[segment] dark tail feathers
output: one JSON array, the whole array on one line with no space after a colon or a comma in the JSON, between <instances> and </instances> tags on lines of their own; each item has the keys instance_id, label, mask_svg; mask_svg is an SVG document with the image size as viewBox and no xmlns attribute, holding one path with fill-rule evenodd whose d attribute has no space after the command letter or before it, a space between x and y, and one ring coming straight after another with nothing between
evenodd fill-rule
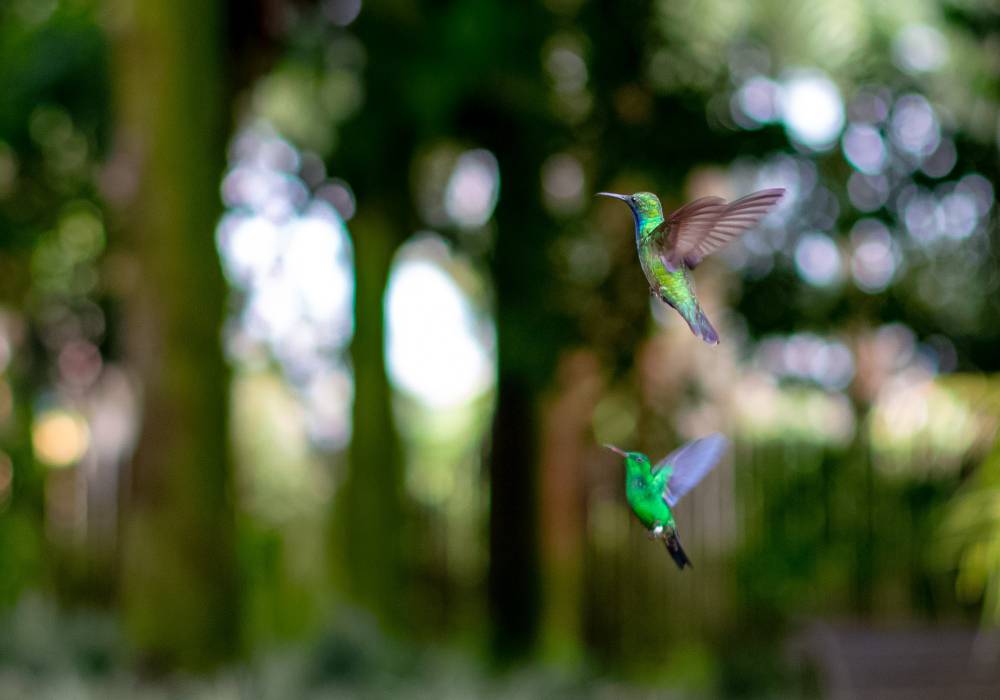
<instances>
[{"instance_id":1,"label":"dark tail feathers","mask_svg":"<svg viewBox=\"0 0 1000 700\"><path fill-rule=\"evenodd\" d=\"M684 551L676 535L677 534L671 534L663 540L666 548L669 554L680 570L683 570L685 566L694 568Z\"/></svg>"},{"instance_id":2,"label":"dark tail feathers","mask_svg":"<svg viewBox=\"0 0 1000 700\"><path fill-rule=\"evenodd\" d=\"M700 307L699 305L695 311L693 318L688 320L689 325L693 333L709 344L714 345L719 344L719 336L709 320Z\"/></svg>"}]
</instances>

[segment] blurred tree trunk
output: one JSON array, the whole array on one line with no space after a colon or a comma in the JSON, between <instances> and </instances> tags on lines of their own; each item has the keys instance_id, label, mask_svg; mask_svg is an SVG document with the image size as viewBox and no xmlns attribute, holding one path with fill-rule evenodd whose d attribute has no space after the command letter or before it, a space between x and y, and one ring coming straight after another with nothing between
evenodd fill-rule
<instances>
[{"instance_id":1,"label":"blurred tree trunk","mask_svg":"<svg viewBox=\"0 0 1000 700\"><path fill-rule=\"evenodd\" d=\"M402 100L417 53L406 45L418 38L391 4L366 6L354 28L357 37L379 57L368 64L365 77L366 99L362 116L345 125L342 140L353 145L340 151L333 170L344 175L356 190L360 209L350 224L355 266L354 333L351 354L355 383L352 434L347 473L334 505L332 542L338 567L334 575L351 599L372 613L386 628L398 630L406 618L406 600L398 585L404 575L404 543L408 531L404 512L403 457L392 409L392 392L385 366L385 295L395 251L416 227L410 191L409 166L417 145L410 110Z\"/></svg>"},{"instance_id":2,"label":"blurred tree trunk","mask_svg":"<svg viewBox=\"0 0 1000 700\"><path fill-rule=\"evenodd\" d=\"M227 133L221 59L223 19L220 3L207 0L110 0L120 163L111 194L120 204L130 278L128 325L129 360L139 373L144 392L142 432L123 505L122 597L126 628L145 662L153 668L208 666L233 654L237 647L237 593L227 425L228 373L219 344L225 289L214 244L214 228L220 211L219 192Z\"/></svg>"},{"instance_id":3,"label":"blurred tree trunk","mask_svg":"<svg viewBox=\"0 0 1000 700\"><path fill-rule=\"evenodd\" d=\"M549 386L556 359L569 334L553 303L553 283L549 248L558 230L542 207L538 176L554 131L546 115L517 102L493 105L467 122L480 125L479 142L496 152L504 185L496 212L498 232L492 267L495 282L498 359L498 394L488 469L490 491L488 588L493 629L493 650L500 660L513 660L531 653L539 637L542 587L539 521L540 516L539 475L543 394Z\"/></svg>"},{"instance_id":4,"label":"blurred tree trunk","mask_svg":"<svg viewBox=\"0 0 1000 700\"><path fill-rule=\"evenodd\" d=\"M587 348L565 353L560 359L551 391L544 405L540 472L542 573L545 583L542 600L542 639L544 653L551 659L573 662L582 659L583 613L585 607L584 563L587 531L586 500L588 459L592 454L591 417L604 388L599 358Z\"/></svg>"},{"instance_id":5,"label":"blurred tree trunk","mask_svg":"<svg viewBox=\"0 0 1000 700\"><path fill-rule=\"evenodd\" d=\"M504 4L494 3L489 34L466 46L467 95L457 111L458 133L496 154L502 183L495 216L497 230L491 264L495 293L497 336L497 402L488 461L489 494L489 551L488 590L493 652L504 663L532 654L540 636L543 591L557 581L543 579L543 570L552 571L542 560L540 520L548 504L539 500L541 448L543 441L543 397L550 386L558 355L573 335L558 305L551 246L560 231L543 206L539 175L546 159L567 137L565 126L552 115L550 87L538 61L553 29L553 17L542 4L521 8L518 13L500 12Z\"/></svg>"},{"instance_id":6,"label":"blurred tree trunk","mask_svg":"<svg viewBox=\"0 0 1000 700\"><path fill-rule=\"evenodd\" d=\"M355 272L355 331L351 349L355 386L349 473L339 493L335 518L339 551L342 557L340 569L346 589L354 599L376 615L383 624L393 628L402 617L405 601L399 590L403 532L402 522L401 455L392 412L390 387L385 366L385 325L384 298L394 253L398 245L391 223L380 214L382 207L371 206L362 210L352 223Z\"/></svg>"},{"instance_id":7,"label":"blurred tree trunk","mask_svg":"<svg viewBox=\"0 0 1000 700\"><path fill-rule=\"evenodd\" d=\"M485 146L497 156L503 184L496 212L497 234L491 269L496 287L498 354L497 405L488 467L490 499L488 592L495 653L504 660L523 656L532 649L538 635L540 607L538 484L540 402L566 335L562 322L553 316L551 267L548 247L557 232L542 206L537 174L561 128L548 111L549 88L537 59L551 27L551 17L541 4L510 14L503 3L466 0L431 8L411 1L366 5L353 29L373 56L366 69L366 102L363 117L346 126L342 141L353 145L338 154L337 169L354 185L360 201L386 218L378 223L360 215L351 225L356 249L356 333L353 352L356 376L355 419L350 471L338 507L353 586L371 596L367 606L386 613L386 606L404 603L388 589L402 565L403 549L396 541L407 530L400 519L402 470L393 423L382 349L384 283L393 248L422 224L414 214L411 177L416 150L442 137L442 124L463 145ZM455 31L482 25L490 31ZM370 202L374 191L382 195L377 204Z\"/></svg>"}]
</instances>

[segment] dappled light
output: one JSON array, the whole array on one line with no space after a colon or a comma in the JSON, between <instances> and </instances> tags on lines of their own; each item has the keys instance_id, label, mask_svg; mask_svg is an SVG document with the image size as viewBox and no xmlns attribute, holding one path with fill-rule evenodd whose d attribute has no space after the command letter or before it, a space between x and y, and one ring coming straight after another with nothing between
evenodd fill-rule
<instances>
[{"instance_id":1,"label":"dappled light","mask_svg":"<svg viewBox=\"0 0 1000 700\"><path fill-rule=\"evenodd\" d=\"M850 404L843 394L829 393L812 388L801 387L782 389L771 378L750 376L741 381L737 408L738 425L751 438L762 441L780 440L785 441L797 440L818 445L847 445L854 435L856 417Z\"/></svg>"},{"instance_id":2,"label":"dappled light","mask_svg":"<svg viewBox=\"0 0 1000 700\"><path fill-rule=\"evenodd\" d=\"M430 236L411 243L401 251L387 289L388 332L386 337L390 377L399 388L430 407L443 408L469 402L482 394L493 382L492 333L487 322L477 317L465 295L441 264L448 261L440 250L441 242Z\"/></svg>"},{"instance_id":3,"label":"dappled light","mask_svg":"<svg viewBox=\"0 0 1000 700\"><path fill-rule=\"evenodd\" d=\"M295 148L264 125L256 125L239 134L232 145L233 163L222 184L222 195L229 208L219 225L217 237L224 268L232 284L242 292L242 307L230 327L226 344L234 358L252 368L262 360L261 352L274 356L293 385L300 387L313 437L321 446L332 448L344 445L350 436L349 405L352 384L340 354L351 339L353 282L351 247L343 218L330 200L339 198L341 207L354 207L343 184L327 182L322 172L307 173L308 162ZM303 178L314 178L313 193Z\"/></svg>"}]
</instances>

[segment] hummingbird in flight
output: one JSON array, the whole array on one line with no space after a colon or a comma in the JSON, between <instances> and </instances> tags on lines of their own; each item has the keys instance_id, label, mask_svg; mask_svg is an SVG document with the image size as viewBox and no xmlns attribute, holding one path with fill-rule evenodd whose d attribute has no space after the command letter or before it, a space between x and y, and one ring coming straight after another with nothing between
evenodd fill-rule
<instances>
[{"instance_id":1,"label":"hummingbird in flight","mask_svg":"<svg viewBox=\"0 0 1000 700\"><path fill-rule=\"evenodd\" d=\"M681 569L691 564L679 541L672 509L684 495L700 482L717 463L728 448L728 440L718 432L687 443L653 465L645 454L638 452L627 452L611 445L604 445L624 458L626 473L626 499L638 519L648 530L651 539L661 539L674 562Z\"/></svg>"},{"instance_id":2,"label":"hummingbird in flight","mask_svg":"<svg viewBox=\"0 0 1000 700\"><path fill-rule=\"evenodd\" d=\"M650 286L650 293L676 310L685 320L694 334L710 344L719 344L718 334L700 307L689 273L707 256L723 247L759 222L784 194L783 187L758 191L729 203L716 196L704 197L684 205L665 218L660 201L654 193L643 192L627 195L599 191L597 195L621 200L629 206L634 218L636 242L640 264Z\"/></svg>"}]
</instances>

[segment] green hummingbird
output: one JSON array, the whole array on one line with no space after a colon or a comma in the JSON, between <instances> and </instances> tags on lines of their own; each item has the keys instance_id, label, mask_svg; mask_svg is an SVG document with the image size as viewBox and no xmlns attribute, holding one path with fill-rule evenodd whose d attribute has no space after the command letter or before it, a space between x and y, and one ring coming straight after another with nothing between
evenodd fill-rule
<instances>
[{"instance_id":1,"label":"green hummingbird","mask_svg":"<svg viewBox=\"0 0 1000 700\"><path fill-rule=\"evenodd\" d=\"M626 473L626 499L638 519L649 530L650 539L662 539L669 554L680 569L691 564L678 539L672 509L684 495L700 482L717 463L728 448L728 440L720 433L713 434L687 443L652 466L648 457L640 452L627 452L611 445L604 445L624 458Z\"/></svg>"},{"instance_id":2,"label":"green hummingbird","mask_svg":"<svg viewBox=\"0 0 1000 700\"><path fill-rule=\"evenodd\" d=\"M681 207L665 218L660 201L656 195L649 192L640 192L630 195L602 192L596 195L620 199L629 206L633 214L639 261L650 286L650 292L678 311L695 335L712 345L719 343L718 334L700 307L689 274L705 257L721 248L758 223L784 194L783 187L755 192L729 203L718 197L703 197Z\"/></svg>"}]
</instances>

